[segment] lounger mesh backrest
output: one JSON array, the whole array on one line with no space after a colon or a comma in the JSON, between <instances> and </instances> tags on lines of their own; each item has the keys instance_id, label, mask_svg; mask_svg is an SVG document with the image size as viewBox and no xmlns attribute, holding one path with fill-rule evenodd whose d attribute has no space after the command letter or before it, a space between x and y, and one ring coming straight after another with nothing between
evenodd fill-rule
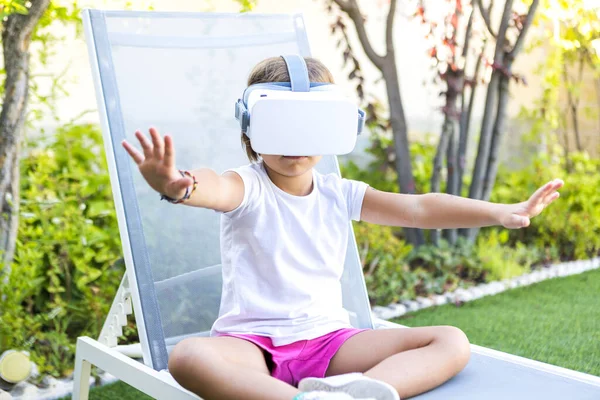
<instances>
[{"instance_id":1,"label":"lounger mesh backrest","mask_svg":"<svg viewBox=\"0 0 600 400\"><path fill-rule=\"evenodd\" d=\"M233 117L233 104L243 91L250 68L265 57L291 53L310 54L302 17L298 15L130 12L106 12L87 10L84 17L92 67L95 76L99 107L128 274L136 305L136 319L147 364L158 370L167 368L167 346L188 335L207 334L218 313L221 290L221 277L219 243L219 215L213 211L173 205L159 201L159 197L143 180L136 167L119 144L124 139L134 142L134 130L156 126L161 133L170 133L174 138L178 168L189 169L206 166L219 172L248 163L240 143L239 127ZM344 305L351 313L355 326L371 327L369 307L356 245L351 233L343 280ZM339 172L336 159L328 156L317 167L322 173Z\"/></svg>"}]
</instances>

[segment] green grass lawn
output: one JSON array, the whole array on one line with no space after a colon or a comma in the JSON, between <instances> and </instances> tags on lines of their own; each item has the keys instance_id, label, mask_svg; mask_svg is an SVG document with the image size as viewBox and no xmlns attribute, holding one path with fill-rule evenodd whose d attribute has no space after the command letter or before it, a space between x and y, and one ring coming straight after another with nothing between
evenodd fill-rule
<instances>
[{"instance_id":1,"label":"green grass lawn","mask_svg":"<svg viewBox=\"0 0 600 400\"><path fill-rule=\"evenodd\" d=\"M509 291L495 296L481 299L461 306L449 305L434 308L411 314L394 321L411 327L444 324L458 326L465 331L472 343L536 360L600 376L600 269L586 273L565 278L553 279L534 285ZM150 398L122 382L91 390L90 400L124 399L123 400Z\"/></svg>"},{"instance_id":2,"label":"green grass lawn","mask_svg":"<svg viewBox=\"0 0 600 400\"><path fill-rule=\"evenodd\" d=\"M89 400L151 400L153 398L144 394L136 389L122 382L118 382L113 384L91 389L90 391ZM66 400L71 399L69 396L59 400Z\"/></svg>"}]
</instances>

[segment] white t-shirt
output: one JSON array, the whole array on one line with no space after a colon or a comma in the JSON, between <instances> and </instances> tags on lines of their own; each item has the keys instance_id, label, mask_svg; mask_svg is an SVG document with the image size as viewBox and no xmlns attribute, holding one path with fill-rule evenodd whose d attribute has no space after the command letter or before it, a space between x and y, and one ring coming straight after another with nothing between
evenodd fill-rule
<instances>
[{"instance_id":1,"label":"white t-shirt","mask_svg":"<svg viewBox=\"0 0 600 400\"><path fill-rule=\"evenodd\" d=\"M339 178L336 174L323 175L313 171L313 191L305 196L294 196L283 191L270 180L262 162L234 169L244 182L244 197L238 208L222 215L220 236L223 274L223 286L219 317L213 326L212 335L223 333L241 333L271 337L275 346L316 338L338 329L350 326L348 313L342 306L341 278L344 265L351 219L359 221L367 183Z\"/></svg>"}]
</instances>

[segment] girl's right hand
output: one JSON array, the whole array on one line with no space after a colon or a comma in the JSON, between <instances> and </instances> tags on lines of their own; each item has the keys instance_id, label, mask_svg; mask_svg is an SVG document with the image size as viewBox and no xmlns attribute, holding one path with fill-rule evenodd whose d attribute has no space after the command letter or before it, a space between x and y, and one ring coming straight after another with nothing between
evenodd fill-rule
<instances>
[{"instance_id":1,"label":"girl's right hand","mask_svg":"<svg viewBox=\"0 0 600 400\"><path fill-rule=\"evenodd\" d=\"M158 192L174 199L180 199L185 195L186 189L194 183L190 177L183 177L175 167L175 152L171 136L166 135L163 139L155 128L150 128L151 143L140 131L136 131L135 134L143 150L143 154L125 140L121 143L137 165L143 177L152 188Z\"/></svg>"}]
</instances>

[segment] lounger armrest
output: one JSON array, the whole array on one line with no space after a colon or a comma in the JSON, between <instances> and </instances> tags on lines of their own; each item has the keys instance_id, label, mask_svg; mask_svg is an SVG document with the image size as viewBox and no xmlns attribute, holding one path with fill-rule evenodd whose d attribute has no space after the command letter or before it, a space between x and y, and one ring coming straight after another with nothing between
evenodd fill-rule
<instances>
[{"instance_id":1,"label":"lounger armrest","mask_svg":"<svg viewBox=\"0 0 600 400\"><path fill-rule=\"evenodd\" d=\"M175 399L182 400L202 400L198 396L178 385L168 372L164 371L157 371L114 350L89 337L79 337L77 341L77 346L76 350L77 358L77 364L85 362L96 366L112 375L118 379L157 399L162 399L171 400ZM76 369L81 367L80 365L76 365ZM86 394L81 398L87 398Z\"/></svg>"}]
</instances>

